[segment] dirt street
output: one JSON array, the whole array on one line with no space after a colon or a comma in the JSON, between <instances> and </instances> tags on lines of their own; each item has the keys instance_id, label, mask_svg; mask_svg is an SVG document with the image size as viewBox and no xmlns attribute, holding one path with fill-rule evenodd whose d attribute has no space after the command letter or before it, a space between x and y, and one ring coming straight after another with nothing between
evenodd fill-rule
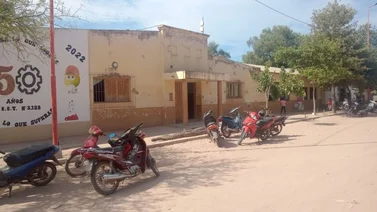
<instances>
[{"instance_id":1,"label":"dirt street","mask_svg":"<svg viewBox=\"0 0 377 212\"><path fill-rule=\"evenodd\" d=\"M247 212L342 212L346 211L365 212L377 212L377 117L359 118L328 117L316 120L287 125L281 135L264 143L257 144L255 140L245 140L243 146L237 147L235 143L237 138L224 140L224 148L218 148L207 140L201 140L160 148L153 149L152 153L157 160L162 175L156 179L150 169L143 175L123 183L115 194L107 197L101 196L95 192L88 179L71 179L60 167L58 177L49 185L42 188L36 188L25 186L16 190L11 199L4 197L0 200L0 211L130 211L163 212L170 211L187 212L200 211L228 212L232 211Z\"/></svg>"}]
</instances>

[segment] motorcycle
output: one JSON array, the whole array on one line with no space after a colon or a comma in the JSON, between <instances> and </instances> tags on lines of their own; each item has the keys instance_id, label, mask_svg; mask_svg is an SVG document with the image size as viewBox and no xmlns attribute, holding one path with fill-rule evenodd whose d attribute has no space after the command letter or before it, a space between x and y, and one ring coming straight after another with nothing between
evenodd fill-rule
<instances>
[{"instance_id":1,"label":"motorcycle","mask_svg":"<svg viewBox=\"0 0 377 212\"><path fill-rule=\"evenodd\" d=\"M212 110L208 111L209 112L204 113L203 118L206 131L209 137L213 142L217 144L218 147L220 147L220 135L217 123L216 124L216 120L212 115Z\"/></svg>"},{"instance_id":2,"label":"motorcycle","mask_svg":"<svg viewBox=\"0 0 377 212\"><path fill-rule=\"evenodd\" d=\"M150 168L158 178L160 174L155 160L151 155L145 141L140 136L140 129L143 124L143 122L137 126L128 129L119 137L112 132L109 136L109 143L115 146L113 147L104 149L90 148L85 152L83 153L83 157L88 160L92 161L91 176L91 182L97 193L104 195L114 194L118 187L120 182L128 178L134 177L146 171L146 168ZM126 159L132 147L129 141L133 141L135 138L140 144L140 148L131 162ZM110 188L106 188L106 184L111 184ZM136 165L139 169L132 171Z\"/></svg>"},{"instance_id":3,"label":"motorcycle","mask_svg":"<svg viewBox=\"0 0 377 212\"><path fill-rule=\"evenodd\" d=\"M239 113L238 110L242 107L238 107L233 109L229 112L229 116L219 116L217 120L219 124L219 126L221 133L225 138L229 138L231 136L232 132L235 133L240 132L242 128L243 118ZM231 116L232 116L235 118L229 117Z\"/></svg>"},{"instance_id":4,"label":"motorcycle","mask_svg":"<svg viewBox=\"0 0 377 212\"><path fill-rule=\"evenodd\" d=\"M274 123L271 126L271 136L274 137L280 134L283 128L284 125L285 127L285 122L288 118L288 116L283 115L281 116L267 115L262 118L273 117L275 118L275 119Z\"/></svg>"},{"instance_id":5,"label":"motorcycle","mask_svg":"<svg viewBox=\"0 0 377 212\"><path fill-rule=\"evenodd\" d=\"M368 108L362 109L359 103L358 102L354 102L353 104L346 113L346 116L357 116L364 117L368 115L368 110L369 112Z\"/></svg>"},{"instance_id":6,"label":"motorcycle","mask_svg":"<svg viewBox=\"0 0 377 212\"><path fill-rule=\"evenodd\" d=\"M89 136L84 142L84 143L83 147L78 148L72 151L70 156L68 160L66 161L65 168L66 173L72 177L78 177L86 175L91 172L92 163L90 160L86 160L83 156L83 154L91 148L101 149L103 150L110 151L113 149L109 148L100 148L97 144L100 136L106 136L99 127L95 126L91 126L89 130ZM121 146L121 143L115 143L111 140L108 141L111 147ZM140 131L140 135L139 136L143 139L145 138L146 134ZM72 168L69 166L73 164ZM78 169L77 172L73 170Z\"/></svg>"},{"instance_id":7,"label":"motorcycle","mask_svg":"<svg viewBox=\"0 0 377 212\"><path fill-rule=\"evenodd\" d=\"M33 145L8 154L0 151L1 154L5 155L3 159L7 166L0 168L0 188L8 188L9 191L8 196L11 197L12 193L12 188L14 184L30 184L36 187L44 186L51 182L55 178L57 171L55 164L47 161L47 160L51 160L57 164L61 165L54 155L60 151L60 147L49 144L41 144L39 145ZM48 172L50 169L51 173Z\"/></svg>"},{"instance_id":8,"label":"motorcycle","mask_svg":"<svg viewBox=\"0 0 377 212\"><path fill-rule=\"evenodd\" d=\"M275 121L275 117L266 117L262 119L258 119L257 117L259 116L258 113L254 112L245 112L247 115L243 123L243 126L241 132L240 138L237 144L241 145L242 142L248 135L250 139L255 138L255 137L262 140L262 141L266 141L271 135L271 127Z\"/></svg>"},{"instance_id":9,"label":"motorcycle","mask_svg":"<svg viewBox=\"0 0 377 212\"><path fill-rule=\"evenodd\" d=\"M377 105L377 102L376 102L372 100L370 100L368 106L367 107L368 111L374 113L376 109Z\"/></svg>"},{"instance_id":10,"label":"motorcycle","mask_svg":"<svg viewBox=\"0 0 377 212\"><path fill-rule=\"evenodd\" d=\"M344 99L343 103L342 104L342 108L340 108L344 111L348 111L350 108L349 103L347 99Z\"/></svg>"}]
</instances>

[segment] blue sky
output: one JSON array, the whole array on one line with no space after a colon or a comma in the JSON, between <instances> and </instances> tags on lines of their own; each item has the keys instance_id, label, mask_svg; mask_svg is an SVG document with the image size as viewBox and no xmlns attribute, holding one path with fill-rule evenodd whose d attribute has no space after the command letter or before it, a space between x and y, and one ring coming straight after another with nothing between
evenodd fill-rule
<instances>
[{"instance_id":1,"label":"blue sky","mask_svg":"<svg viewBox=\"0 0 377 212\"><path fill-rule=\"evenodd\" d=\"M78 28L105 29L139 29L160 24L165 24L185 29L196 31L200 31L200 23L201 17L204 17L205 23L205 33L210 35L209 41L215 41L220 44L220 47L228 51L232 55L232 59L240 61L242 57L249 49L246 42L251 36L258 36L262 29L276 25L286 25L291 27L295 31L303 33L309 32L309 28L305 25L281 15L267 8L253 0L234 0L230 1L220 0L108 0L62 0L67 7L71 7L73 12L81 7L77 14L85 21L75 21L74 26ZM260 1L296 18L309 23L313 9L319 9L325 6L330 0L260 0ZM360 23L365 23L367 19L368 6L377 3L377 0L342 0L341 2L348 4L357 9L358 13L355 19ZM371 10L371 24L377 24L377 6Z\"/></svg>"}]
</instances>

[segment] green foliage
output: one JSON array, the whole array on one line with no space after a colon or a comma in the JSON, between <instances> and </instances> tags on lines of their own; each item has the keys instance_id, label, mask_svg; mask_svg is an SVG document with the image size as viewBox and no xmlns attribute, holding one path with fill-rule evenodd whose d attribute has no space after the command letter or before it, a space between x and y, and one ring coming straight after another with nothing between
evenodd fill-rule
<instances>
[{"instance_id":1,"label":"green foliage","mask_svg":"<svg viewBox=\"0 0 377 212\"><path fill-rule=\"evenodd\" d=\"M275 61L275 57L274 55L277 50L282 47L286 47L295 46L299 45L300 39L300 34L294 32L287 26L275 26L272 28L267 28L263 30L259 37L254 37L250 38L247 42L248 46L252 48L252 51L247 52L247 54L243 56L243 62L251 64L264 65L268 64L272 66L279 67L285 65Z\"/></svg>"},{"instance_id":2,"label":"green foliage","mask_svg":"<svg viewBox=\"0 0 377 212\"><path fill-rule=\"evenodd\" d=\"M276 95L279 94L279 91L277 91L277 85L275 81L274 77L272 73L270 73L269 68L267 65L264 70L260 72L254 71L249 71L250 74L253 79L258 83L257 90L259 92L264 93L265 97L266 104L266 108L268 108L268 102L271 94L273 94L272 98L276 98L275 94Z\"/></svg>"},{"instance_id":3,"label":"green foliage","mask_svg":"<svg viewBox=\"0 0 377 212\"><path fill-rule=\"evenodd\" d=\"M316 86L327 86L337 84L345 80L349 80L354 78L353 74L350 70L350 68L359 66L360 62L358 58L348 56L343 54L341 42L337 39L331 39L325 36L319 35L312 35L306 37L306 38L302 45L296 48L288 48L282 49L276 54L279 61L283 61L290 65L290 67L298 70L303 76L307 77L310 81L314 82Z\"/></svg>"},{"instance_id":4,"label":"green foliage","mask_svg":"<svg viewBox=\"0 0 377 212\"><path fill-rule=\"evenodd\" d=\"M312 32L315 34L320 34L330 38L346 40L348 38L352 38L356 30L357 24L354 20L356 14L356 10L349 5L343 4L336 0L332 0L334 1L328 3L327 6L321 9L313 11L312 20Z\"/></svg>"},{"instance_id":5,"label":"green foliage","mask_svg":"<svg viewBox=\"0 0 377 212\"><path fill-rule=\"evenodd\" d=\"M0 3L0 43L6 43L9 45L2 45L3 49L6 50L6 47L10 47L14 48L18 51L19 57L24 53L28 54L30 50L29 45L24 42L20 42L20 38L27 38L36 44L39 45L49 38L47 31L44 27L48 26L50 18L49 15L49 2L46 0L8 0L6 1L2 0ZM54 7L55 19L60 20L64 18L78 18L72 14L72 12L64 6L64 3L58 0L54 0Z\"/></svg>"},{"instance_id":6,"label":"green foliage","mask_svg":"<svg viewBox=\"0 0 377 212\"><path fill-rule=\"evenodd\" d=\"M219 48L219 44L215 43L217 42L212 41L210 43L209 41L208 48L208 54L213 56L217 56L219 55L223 56L227 58L231 58L231 57L230 53L229 53L222 49L217 49Z\"/></svg>"},{"instance_id":7,"label":"green foliage","mask_svg":"<svg viewBox=\"0 0 377 212\"><path fill-rule=\"evenodd\" d=\"M304 86L304 82L300 77L298 74L295 74L288 72L283 68L282 69L279 76L280 78L278 89L280 93L280 96L289 96L292 94L296 95L297 96L305 96Z\"/></svg>"}]
</instances>

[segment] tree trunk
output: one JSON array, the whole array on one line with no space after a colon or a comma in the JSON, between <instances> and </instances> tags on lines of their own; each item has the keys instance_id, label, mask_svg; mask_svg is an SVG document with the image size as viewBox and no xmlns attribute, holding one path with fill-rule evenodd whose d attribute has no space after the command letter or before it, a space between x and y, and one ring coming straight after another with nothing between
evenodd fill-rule
<instances>
[{"instance_id":1,"label":"tree trunk","mask_svg":"<svg viewBox=\"0 0 377 212\"><path fill-rule=\"evenodd\" d=\"M352 96L351 90L350 90L349 86L346 86L347 92L347 99L349 103L350 103Z\"/></svg>"},{"instance_id":2,"label":"tree trunk","mask_svg":"<svg viewBox=\"0 0 377 212\"><path fill-rule=\"evenodd\" d=\"M266 103L265 106L266 110L265 112L267 115L269 111L268 108L269 100L270 92L270 88L268 88L265 94Z\"/></svg>"},{"instance_id":3,"label":"tree trunk","mask_svg":"<svg viewBox=\"0 0 377 212\"><path fill-rule=\"evenodd\" d=\"M335 113L336 113L336 107L335 104L336 106L335 102L336 98L335 97L335 85L332 85L331 88L332 104L332 112Z\"/></svg>"},{"instance_id":4,"label":"tree trunk","mask_svg":"<svg viewBox=\"0 0 377 212\"><path fill-rule=\"evenodd\" d=\"M313 115L316 115L316 97L315 92L316 94L316 88L314 82L313 85L313 95L312 93L313 97Z\"/></svg>"}]
</instances>

